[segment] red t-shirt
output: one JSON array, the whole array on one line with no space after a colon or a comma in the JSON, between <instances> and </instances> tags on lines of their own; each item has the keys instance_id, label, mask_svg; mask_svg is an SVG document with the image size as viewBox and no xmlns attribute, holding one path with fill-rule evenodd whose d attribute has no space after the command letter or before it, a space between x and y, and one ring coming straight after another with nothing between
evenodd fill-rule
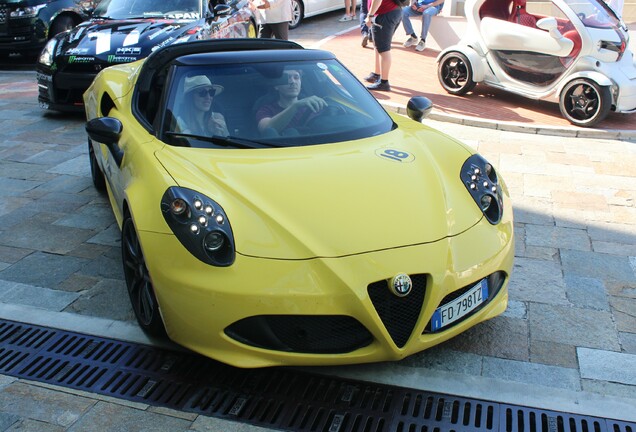
<instances>
[{"instance_id":1,"label":"red t-shirt","mask_svg":"<svg viewBox=\"0 0 636 432\"><path fill-rule=\"evenodd\" d=\"M376 15L380 15L389 12L398 7L398 5L392 0L382 0L382 1L377 11L376 10ZM368 0L368 7L370 8L373 0Z\"/></svg>"}]
</instances>

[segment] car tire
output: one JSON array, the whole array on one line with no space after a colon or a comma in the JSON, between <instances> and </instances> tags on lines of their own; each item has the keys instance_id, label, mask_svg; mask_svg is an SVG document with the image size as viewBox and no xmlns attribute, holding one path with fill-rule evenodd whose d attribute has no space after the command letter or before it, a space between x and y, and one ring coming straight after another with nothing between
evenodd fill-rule
<instances>
[{"instance_id":1,"label":"car tire","mask_svg":"<svg viewBox=\"0 0 636 432\"><path fill-rule=\"evenodd\" d=\"M456 95L462 95L472 90L476 84L473 79L472 67L469 60L464 54L457 52L449 52L443 56L438 65L438 78L441 85L448 93Z\"/></svg>"},{"instance_id":2,"label":"car tire","mask_svg":"<svg viewBox=\"0 0 636 432\"><path fill-rule=\"evenodd\" d=\"M60 33L71 29L75 27L76 23L74 19L70 16L66 15L62 15L55 19L52 24L49 31L49 39L56 35Z\"/></svg>"},{"instance_id":3,"label":"car tire","mask_svg":"<svg viewBox=\"0 0 636 432\"><path fill-rule=\"evenodd\" d=\"M612 102L612 97L609 87L600 85L593 81L588 79L575 79L565 85L560 95L559 102L559 107L563 117L573 124L582 127L591 127L597 124L604 119L610 113Z\"/></svg>"},{"instance_id":4,"label":"car tire","mask_svg":"<svg viewBox=\"0 0 636 432\"><path fill-rule=\"evenodd\" d=\"M96 159L93 147L89 139L88 144L88 148L90 168L92 180L94 186L96 190L103 193L106 189L106 184L104 175Z\"/></svg>"},{"instance_id":5,"label":"car tire","mask_svg":"<svg viewBox=\"0 0 636 432\"><path fill-rule=\"evenodd\" d=\"M304 17L304 4L302 0L291 0L292 6L292 19L289 25L289 29L294 29L298 27L301 23Z\"/></svg>"},{"instance_id":6,"label":"car tire","mask_svg":"<svg viewBox=\"0 0 636 432\"><path fill-rule=\"evenodd\" d=\"M257 38L258 36L258 30L255 23L252 21L250 21L248 26L247 33L247 38Z\"/></svg>"},{"instance_id":7,"label":"car tire","mask_svg":"<svg viewBox=\"0 0 636 432\"><path fill-rule=\"evenodd\" d=\"M125 279L132 307L138 323L145 332L153 337L165 338L166 332L161 316L158 303L146 264L145 260L132 218L126 214L122 226L122 235L121 239L122 257Z\"/></svg>"}]
</instances>

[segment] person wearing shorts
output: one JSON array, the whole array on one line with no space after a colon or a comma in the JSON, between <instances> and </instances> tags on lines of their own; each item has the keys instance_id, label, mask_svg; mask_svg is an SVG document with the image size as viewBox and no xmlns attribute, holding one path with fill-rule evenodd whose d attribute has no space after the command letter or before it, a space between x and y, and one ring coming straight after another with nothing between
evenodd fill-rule
<instances>
[{"instance_id":1,"label":"person wearing shorts","mask_svg":"<svg viewBox=\"0 0 636 432\"><path fill-rule=\"evenodd\" d=\"M389 74L392 60L391 55L391 44L393 36L400 24L402 19L402 9L392 0L369 0L369 12L367 16L366 23L372 33L375 51L375 61L374 70L364 79L372 84L366 87L371 90L382 91L391 91L389 80Z\"/></svg>"}]
</instances>

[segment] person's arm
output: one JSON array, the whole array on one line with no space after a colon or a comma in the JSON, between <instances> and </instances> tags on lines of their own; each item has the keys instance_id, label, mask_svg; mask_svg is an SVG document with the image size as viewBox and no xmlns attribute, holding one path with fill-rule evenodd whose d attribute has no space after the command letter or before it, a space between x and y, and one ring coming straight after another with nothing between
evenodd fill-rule
<instances>
[{"instance_id":1,"label":"person's arm","mask_svg":"<svg viewBox=\"0 0 636 432\"><path fill-rule=\"evenodd\" d=\"M369 6L369 12L367 15L366 20L366 24L370 29L372 25L373 25L375 16L382 2L382 0L372 0L371 4ZM365 1L367 0L363 0L361 1Z\"/></svg>"},{"instance_id":2,"label":"person's arm","mask_svg":"<svg viewBox=\"0 0 636 432\"><path fill-rule=\"evenodd\" d=\"M327 106L327 103L321 98L317 96L309 96L309 97L302 99L296 101L279 113L275 115L262 117L258 123L258 128L261 133L266 129L272 128L279 132L279 133L286 128L297 113L299 109L305 107L313 113L317 113Z\"/></svg>"},{"instance_id":3,"label":"person's arm","mask_svg":"<svg viewBox=\"0 0 636 432\"><path fill-rule=\"evenodd\" d=\"M216 112L212 112L208 123L208 127L210 131L213 135L226 136L230 136L224 116L220 113Z\"/></svg>"}]
</instances>

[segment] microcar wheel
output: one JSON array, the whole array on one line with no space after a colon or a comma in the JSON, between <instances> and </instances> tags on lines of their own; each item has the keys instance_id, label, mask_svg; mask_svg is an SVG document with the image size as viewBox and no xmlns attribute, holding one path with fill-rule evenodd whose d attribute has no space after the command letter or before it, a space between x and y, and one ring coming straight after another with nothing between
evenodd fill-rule
<instances>
[{"instance_id":1,"label":"microcar wheel","mask_svg":"<svg viewBox=\"0 0 636 432\"><path fill-rule=\"evenodd\" d=\"M248 26L247 35L248 38L256 38L258 37L257 33L257 29L255 24L253 23L255 22L250 21Z\"/></svg>"},{"instance_id":2,"label":"microcar wheel","mask_svg":"<svg viewBox=\"0 0 636 432\"><path fill-rule=\"evenodd\" d=\"M92 181L94 186L96 190L103 193L106 189L105 179L102 171L97 162L93 147L89 139L88 144L89 159Z\"/></svg>"},{"instance_id":3,"label":"microcar wheel","mask_svg":"<svg viewBox=\"0 0 636 432\"><path fill-rule=\"evenodd\" d=\"M294 29L300 25L304 16L304 5L302 0L291 0L292 6L292 18L289 25L289 29Z\"/></svg>"},{"instance_id":4,"label":"microcar wheel","mask_svg":"<svg viewBox=\"0 0 636 432\"><path fill-rule=\"evenodd\" d=\"M472 90L476 84L473 80L472 69L469 61L466 56L458 52L450 52L443 56L438 65L438 78L442 86L448 93L456 95L462 95Z\"/></svg>"},{"instance_id":5,"label":"microcar wheel","mask_svg":"<svg viewBox=\"0 0 636 432\"><path fill-rule=\"evenodd\" d=\"M164 337L166 333L160 314L159 307L150 278L149 274L133 221L129 216L125 217L122 227L122 239L121 243L122 251L122 258L125 278L132 307L140 327L150 335L158 337Z\"/></svg>"},{"instance_id":6,"label":"microcar wheel","mask_svg":"<svg viewBox=\"0 0 636 432\"><path fill-rule=\"evenodd\" d=\"M568 83L563 89L560 96L559 106L562 114L568 121L575 125L585 127L590 127L595 125L604 119L610 111L612 100L610 89L606 86L600 86L596 82L586 79L577 79Z\"/></svg>"}]
</instances>

